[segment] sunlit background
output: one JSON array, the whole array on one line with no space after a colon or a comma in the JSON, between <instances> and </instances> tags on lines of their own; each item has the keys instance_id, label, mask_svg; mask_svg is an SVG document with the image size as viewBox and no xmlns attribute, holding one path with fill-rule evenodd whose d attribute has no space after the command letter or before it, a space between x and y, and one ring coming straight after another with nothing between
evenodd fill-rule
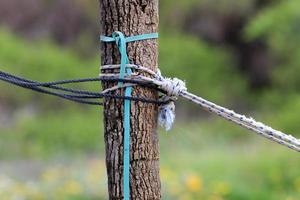
<instances>
[{"instance_id":1,"label":"sunlit background","mask_svg":"<svg viewBox=\"0 0 300 200\"><path fill-rule=\"evenodd\" d=\"M276 128L300 137L300 76L300 0L160 0L160 68L164 75L184 79L190 91L196 94L242 113L247 114ZM0 82L0 199L7 200L94 200L107 199L107 195L102 116L101 108L79 105L52 97L38 94ZM298 154L207 113L187 102L179 101L177 105L175 129L167 133L159 129L161 153L161 172L163 199L168 200L293 200L300 199L300 158ZM99 26L98 1L74 0L0 0L0 70L41 81L91 77L96 77L99 73ZM100 84L82 84L82 88L99 91Z\"/></svg>"}]
</instances>

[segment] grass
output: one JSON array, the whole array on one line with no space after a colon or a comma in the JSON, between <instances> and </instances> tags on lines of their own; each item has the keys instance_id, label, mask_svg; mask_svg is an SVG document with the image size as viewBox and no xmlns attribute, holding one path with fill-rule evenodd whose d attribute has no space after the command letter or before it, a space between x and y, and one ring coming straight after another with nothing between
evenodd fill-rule
<instances>
[{"instance_id":1,"label":"grass","mask_svg":"<svg viewBox=\"0 0 300 200\"><path fill-rule=\"evenodd\" d=\"M208 128L209 125L213 125L220 122L205 122L201 121L192 123L177 123L176 127L169 133L160 132L161 160L161 171L163 194L164 199L230 199L235 200L244 199L249 200L278 199L298 199L300 195L300 174L298 168L300 161L294 152L265 140L255 135L251 135L242 139L228 139L223 131L216 128ZM107 199L106 184L103 141L100 130L88 137L94 138L94 142L84 143L73 149L72 145L68 145L68 140L72 141L72 134L68 134L69 128L70 124L61 122L54 122L58 132L48 136L42 133L27 147L31 153L30 158L43 163L41 168L35 172L33 177L28 177L24 179L3 174L0 177L0 183L7 179L11 180L10 191L14 191L26 199L54 199L53 195L59 199ZM84 123L83 127L87 128L93 124L99 122L100 117L95 121L86 119L91 113L87 114L79 114L74 118L80 118L81 123ZM65 143L64 149L55 141L56 134L62 136ZM12 166L16 166L16 161L8 160L2 158L2 162L6 162ZM32 146L40 144L38 154ZM40 152L46 153L47 159L41 157ZM6 139L6 145L16 141ZM247 134L245 130L234 134ZM37 193L41 198L29 196ZM57 121L61 120L63 115L58 115ZM86 135L93 133L88 131L83 131ZM19 159L24 152L19 151ZM34 186L35 190L29 188L30 184ZM238 131L233 127L231 131ZM19 144L26 143L20 140ZM48 139L45 144L44 137ZM86 137L79 137L83 140Z\"/></svg>"},{"instance_id":2,"label":"grass","mask_svg":"<svg viewBox=\"0 0 300 200\"><path fill-rule=\"evenodd\" d=\"M103 141L102 131L101 114L100 109L85 109L75 106L75 108L61 111L55 111L47 113L40 113L32 116L24 115L19 115L15 124L11 127L2 128L0 144L1 153L0 154L1 158L14 159L22 157L45 157L52 156L60 152L78 154L98 151L104 145L100 142Z\"/></svg>"}]
</instances>

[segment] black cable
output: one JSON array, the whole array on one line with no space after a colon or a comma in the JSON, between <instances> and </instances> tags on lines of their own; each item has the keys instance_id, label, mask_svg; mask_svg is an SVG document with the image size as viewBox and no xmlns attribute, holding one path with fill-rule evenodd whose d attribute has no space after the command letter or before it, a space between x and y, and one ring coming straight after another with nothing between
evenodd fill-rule
<instances>
[{"instance_id":1,"label":"black cable","mask_svg":"<svg viewBox=\"0 0 300 200\"><path fill-rule=\"evenodd\" d=\"M134 79L124 78L106 77L90 78L76 79L64 80L49 82L40 82L34 81L20 77L1 71L0 72L0 76L12 77L18 80L19 80L30 83L34 86L49 86L67 84L74 83L89 82L102 81L113 82L117 82L130 83L142 85L153 85L149 82L145 82L147 81L137 78Z\"/></svg>"},{"instance_id":2,"label":"black cable","mask_svg":"<svg viewBox=\"0 0 300 200\"><path fill-rule=\"evenodd\" d=\"M113 82L134 83L142 86L157 89L157 87L149 82L149 83L142 80L136 79L132 80L127 78L122 79L118 78L110 77L90 78L80 79L64 80L60 81L46 82L44 83L30 80L20 77L4 72L0 71L0 80L28 89L42 93L51 95L66 99L72 101L85 104L96 105L103 105L103 102L89 101L83 99L97 99L108 98L123 99L135 101L140 101L145 103L162 104L167 102L152 99L148 99L143 97L129 97L111 94L105 93L89 92L91 91L73 89L69 88L62 87L57 85L86 82L102 81ZM50 88L48 89L68 92L66 93L62 93L50 91L44 88Z\"/></svg>"},{"instance_id":3,"label":"black cable","mask_svg":"<svg viewBox=\"0 0 300 200\"><path fill-rule=\"evenodd\" d=\"M55 96L72 101L79 103L93 105L103 105L103 103L99 102L95 102L83 100L79 99L81 98L74 97L70 95L61 93L54 92L37 87L33 87L27 86L23 84L17 83L17 82L10 79L2 78L0 74L0 80L13 84L17 86L32 90L38 92L46 94Z\"/></svg>"},{"instance_id":4,"label":"black cable","mask_svg":"<svg viewBox=\"0 0 300 200\"><path fill-rule=\"evenodd\" d=\"M5 78L1 77L1 71L0 74L0 79L5 80L3 81L9 82L16 85L27 88L33 88L37 87L34 85L49 85L44 87L48 87L52 89L57 89L73 93L80 94L81 96L75 95L58 94L61 96L62 95L66 96L70 98L105 98L103 97L109 98L124 99L136 101L141 101L147 103L161 104L166 102L154 100L138 97L126 97L118 95L115 95L103 93L99 93L91 92L83 90L77 90L66 88L55 86L51 86L51 84L55 84L58 82L65 82L72 83L74 80L78 82L80 79L69 80L53 82L49 83L41 83L33 81L18 77L5 73L4 73L6 77L8 76L11 78ZM113 79L109 79L105 78L101 80L111 80ZM88 96L82 96L83 95L81 94L90 95ZM16 79L18 80L16 82L15 78Z\"/></svg>"}]
</instances>

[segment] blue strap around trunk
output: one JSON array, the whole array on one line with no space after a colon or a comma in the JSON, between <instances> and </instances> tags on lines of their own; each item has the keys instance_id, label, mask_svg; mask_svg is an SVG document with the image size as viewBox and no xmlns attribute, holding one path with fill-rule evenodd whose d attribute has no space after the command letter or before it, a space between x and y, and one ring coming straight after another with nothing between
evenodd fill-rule
<instances>
[{"instance_id":1,"label":"blue strap around trunk","mask_svg":"<svg viewBox=\"0 0 300 200\"><path fill-rule=\"evenodd\" d=\"M154 39L158 38L158 33L145 34L134 36L128 37L126 38L122 32L117 31L112 34L112 37L102 36L100 38L102 42L115 42L119 50L121 56L120 73L119 77L124 79L125 75L131 75L132 71L131 69L126 67L127 64L130 64L129 59L127 53L127 43L137 41L150 39ZM130 200L130 185L129 181L130 177L130 129L131 131L130 122L130 113L131 107L130 100L124 100L124 123L123 121L124 127L124 151L123 160L124 164L123 171L123 182L124 196L124 200ZM132 91L132 87L125 87L125 97L131 97ZM117 85L121 86L124 84L120 81Z\"/></svg>"}]
</instances>

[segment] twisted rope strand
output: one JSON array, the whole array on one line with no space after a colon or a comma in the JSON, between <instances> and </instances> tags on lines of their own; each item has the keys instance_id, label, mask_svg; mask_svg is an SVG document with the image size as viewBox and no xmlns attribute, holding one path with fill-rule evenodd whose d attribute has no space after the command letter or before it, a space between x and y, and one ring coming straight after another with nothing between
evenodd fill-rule
<instances>
[{"instance_id":1,"label":"twisted rope strand","mask_svg":"<svg viewBox=\"0 0 300 200\"><path fill-rule=\"evenodd\" d=\"M222 107L212 103L202 98L187 92L185 92L179 95L200 106L206 110L210 112L214 113L221 117L222 117L227 120L246 128L249 130L253 131L266 138L288 147L299 152L300 152L299 144L299 140L293 137L293 140L289 139L288 141L285 137L291 137L293 136L288 136L285 134L269 127L260 122L256 122L255 120L248 118L242 115L238 114L231 110Z\"/></svg>"},{"instance_id":2,"label":"twisted rope strand","mask_svg":"<svg viewBox=\"0 0 300 200\"><path fill-rule=\"evenodd\" d=\"M178 79L171 79L163 77L157 72L155 78L147 77L140 75L131 77L132 80L140 80L146 83L151 83L157 86L157 89L162 90L164 94L171 96L179 96L188 100L200 106L209 112L214 113L221 117L238 125L254 132L270 140L294 150L300 152L300 140L292 136L279 131L272 128L260 122L255 121L253 118L249 118L243 115L235 113L235 112L224 107L220 106L193 94L188 92L183 82ZM144 67L140 67L130 66L133 68L139 70L145 71ZM116 65L112 67L105 66L105 68L116 69L119 67ZM156 73L148 69L147 68L147 73L151 74ZM107 76L112 77L116 76L116 74L110 74Z\"/></svg>"}]
</instances>

